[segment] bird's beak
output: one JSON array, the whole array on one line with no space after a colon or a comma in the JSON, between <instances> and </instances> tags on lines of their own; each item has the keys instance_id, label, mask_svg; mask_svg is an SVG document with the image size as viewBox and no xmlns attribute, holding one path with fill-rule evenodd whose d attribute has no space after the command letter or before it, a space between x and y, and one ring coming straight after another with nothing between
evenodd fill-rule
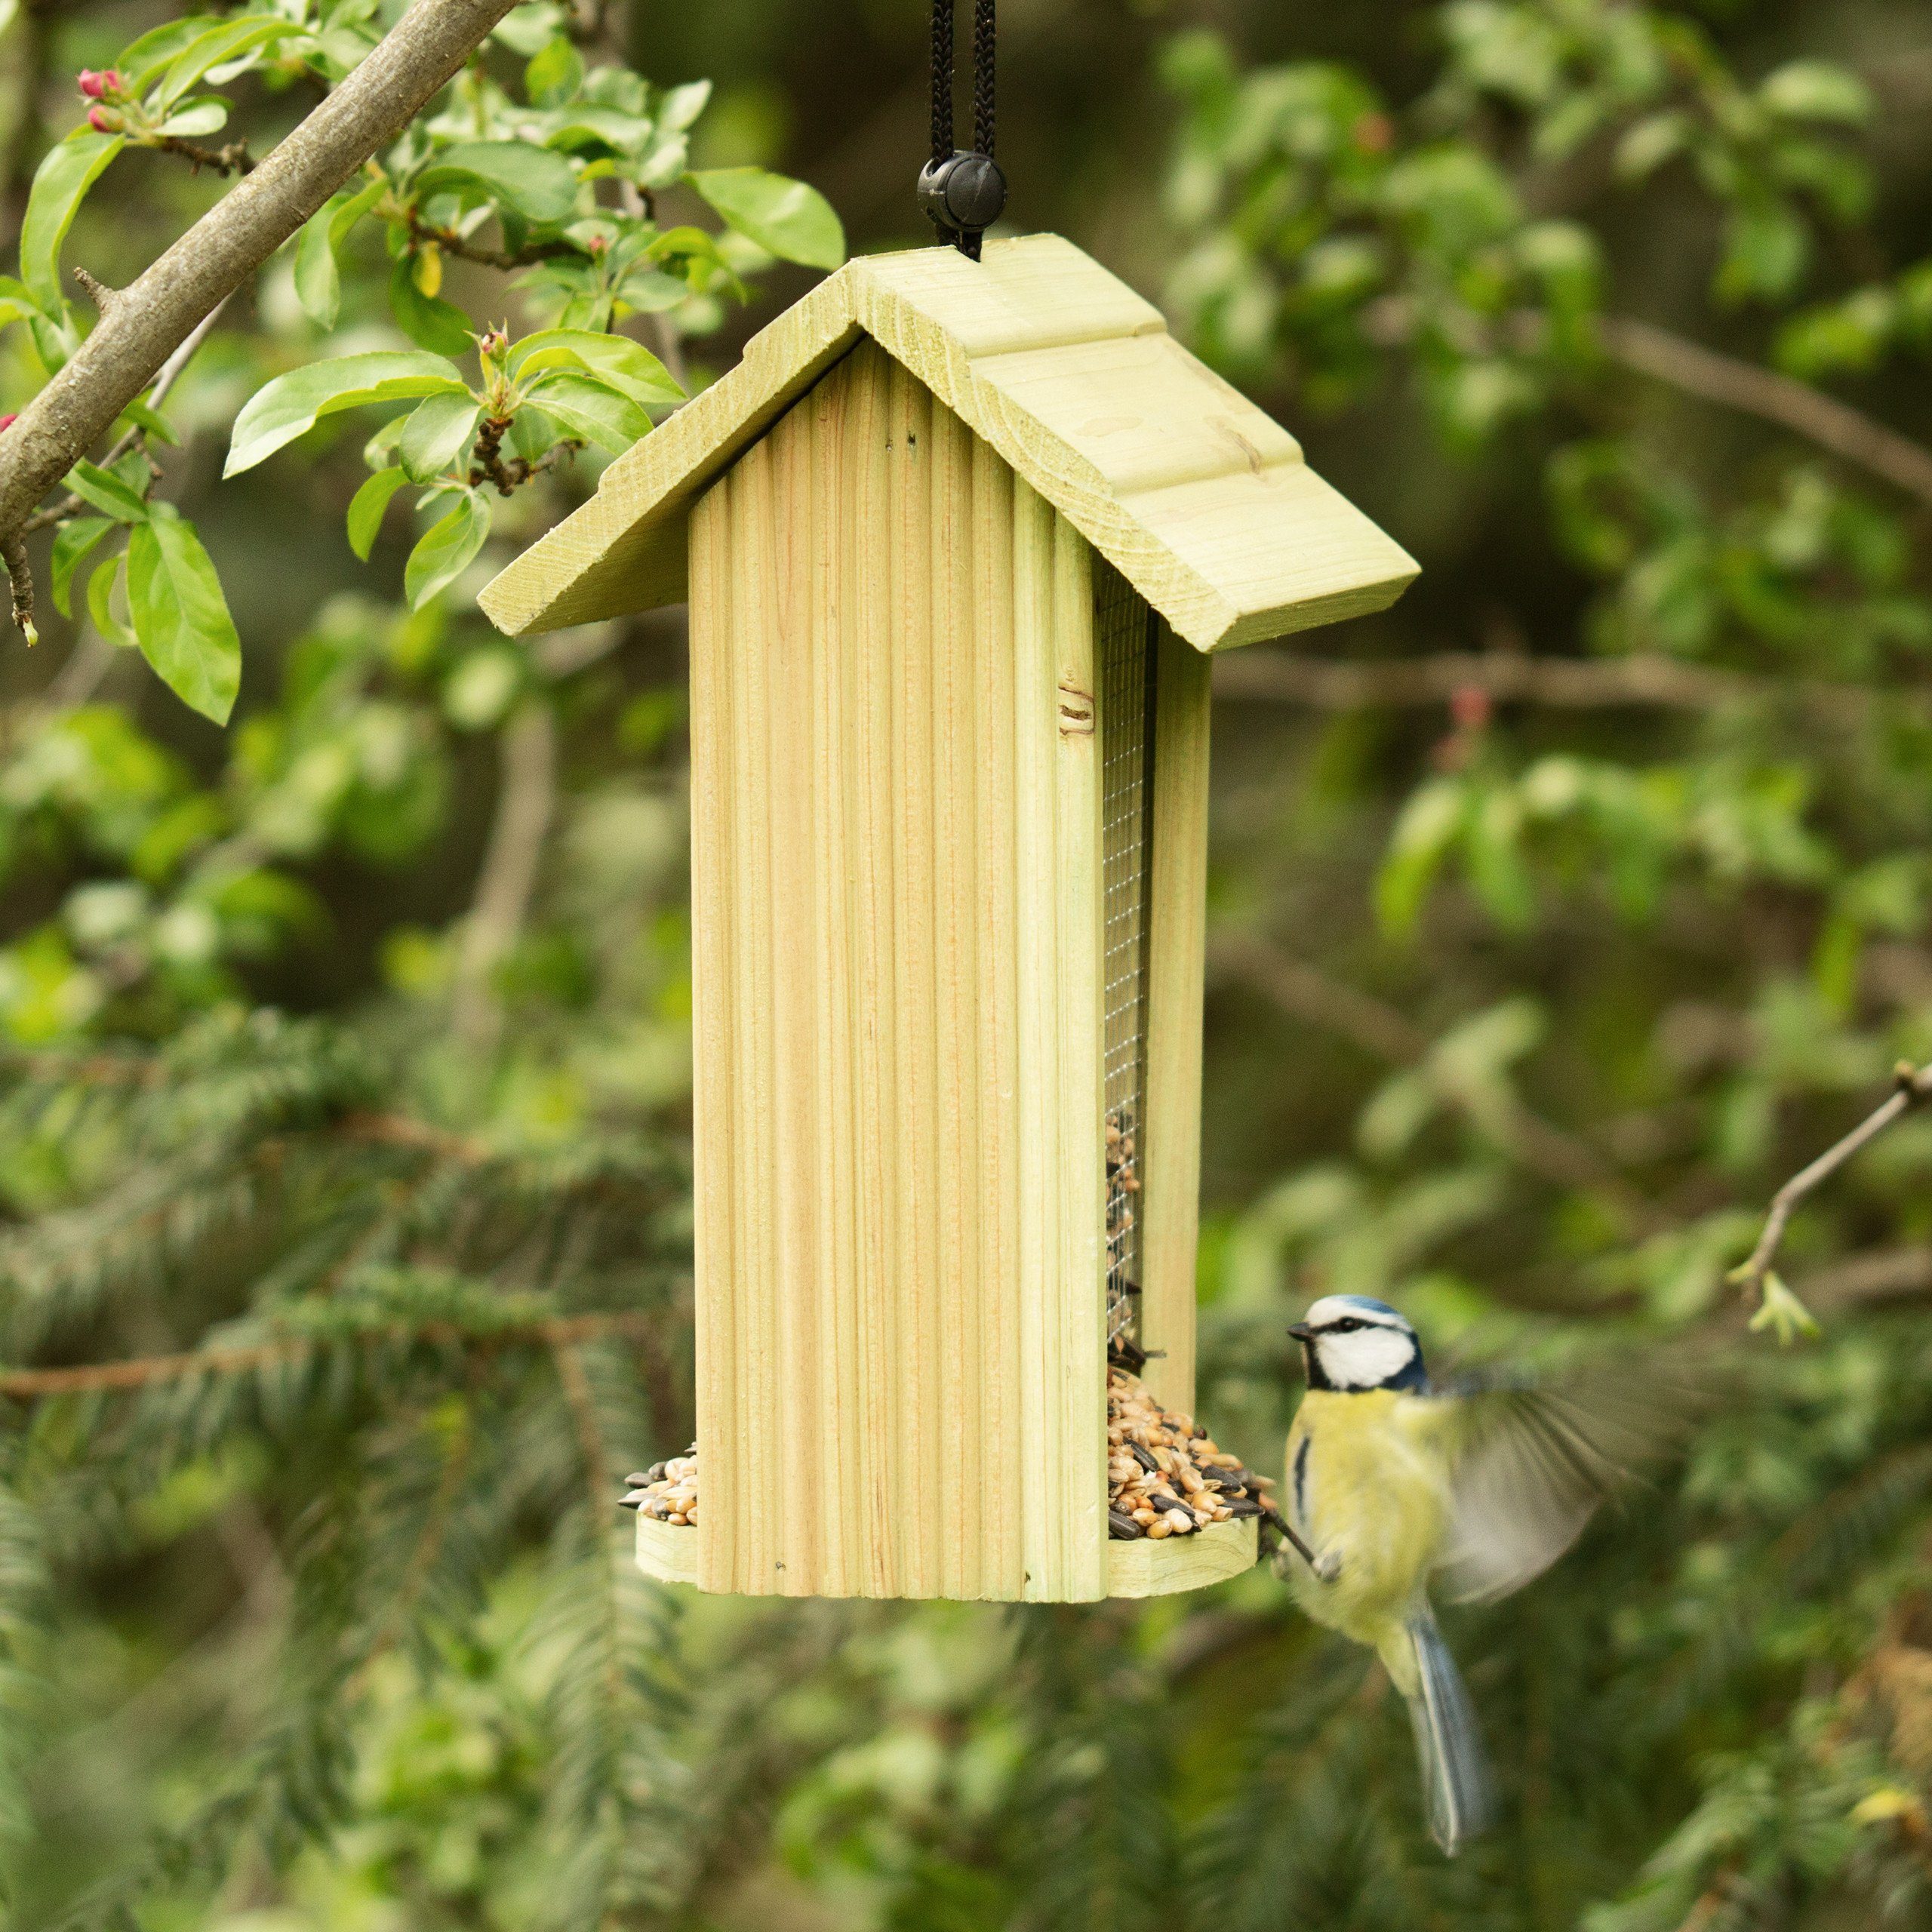
<instances>
[{"instance_id":1,"label":"bird's beak","mask_svg":"<svg viewBox=\"0 0 1932 1932\"><path fill-rule=\"evenodd\" d=\"M1287 1334L1298 1343L1308 1344L1314 1340L1315 1332L1307 1324L1299 1322L1288 1325Z\"/></svg>"}]
</instances>

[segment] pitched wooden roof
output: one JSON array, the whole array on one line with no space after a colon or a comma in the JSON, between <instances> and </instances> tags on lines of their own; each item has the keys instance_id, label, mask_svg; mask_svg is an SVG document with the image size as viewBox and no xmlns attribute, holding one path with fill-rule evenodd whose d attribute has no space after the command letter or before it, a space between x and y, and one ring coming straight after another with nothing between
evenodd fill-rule
<instances>
[{"instance_id":1,"label":"pitched wooden roof","mask_svg":"<svg viewBox=\"0 0 1932 1932\"><path fill-rule=\"evenodd\" d=\"M900 361L1063 514L1186 639L1203 650L1260 641L1387 605L1418 569L1401 549L1306 466L1294 438L1169 337L1157 309L1063 238L1040 235L986 243L981 263L942 247L853 260L749 342L740 365L614 462L593 497L500 574L482 593L483 609L507 633L523 635L684 599L688 515L696 496L863 334Z\"/></svg>"}]
</instances>

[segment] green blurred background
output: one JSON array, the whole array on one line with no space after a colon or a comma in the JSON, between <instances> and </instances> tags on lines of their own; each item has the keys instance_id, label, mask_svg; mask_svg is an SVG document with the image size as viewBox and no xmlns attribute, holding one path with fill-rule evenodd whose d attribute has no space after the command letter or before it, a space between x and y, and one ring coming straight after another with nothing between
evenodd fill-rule
<instances>
[{"instance_id":1,"label":"green blurred background","mask_svg":"<svg viewBox=\"0 0 1932 1932\"><path fill-rule=\"evenodd\" d=\"M1728 1284L1775 1187L1932 1053L1932 20L1918 0L1010 0L1001 8L999 140L1014 229L1063 233L1165 307L1177 332L1300 437L1312 463L1419 558L1423 576L1396 609L1217 666L1203 1195L1201 1416L1252 1464L1273 1466L1297 1389L1281 1331L1313 1295L1348 1289L1396 1300L1440 1360L1698 1371L1723 1392L1682 1456L1518 1599L1450 1620L1506 1789L1499 1831L1450 1866L1423 1832L1404 1716L1374 1670L1297 1620L1268 1574L1146 1607L764 1604L660 1592L626 1571L615 1481L689 1440L688 965L681 612L512 647L477 616L475 589L595 481L589 460L503 503L485 554L449 592L407 611L400 519L358 565L341 530L368 425L347 417L224 486L227 426L267 374L394 336L373 253L327 352L276 265L237 300L182 383L160 489L200 525L243 638L241 705L220 731L81 620L1 650L0 1358L20 1367L203 1354L122 1394L9 1397L0 1465L0 1849L15 1924L284 1928L1202 1927L1719 1932L1932 1925L1932 1126L1909 1118L1800 1214L1763 1310ZM781 168L828 195L856 252L918 244L928 14L911 0L617 0L611 27L654 84L712 80L695 162ZM71 81L177 8L106 2L25 10L2 38L11 234L41 153L80 113ZM162 156L134 155L85 206L66 257L120 282L221 190ZM755 261L749 303L695 294L655 340L703 380L814 275ZM500 275L455 263L445 291L480 322L524 310ZM286 127L303 97L257 88L248 125ZM14 336L0 373L16 408L38 377Z\"/></svg>"}]
</instances>

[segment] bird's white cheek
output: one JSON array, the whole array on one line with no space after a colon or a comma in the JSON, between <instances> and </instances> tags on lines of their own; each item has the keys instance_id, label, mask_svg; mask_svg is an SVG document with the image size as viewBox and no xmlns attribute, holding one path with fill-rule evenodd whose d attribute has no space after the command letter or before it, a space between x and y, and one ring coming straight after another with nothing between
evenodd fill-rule
<instances>
[{"instance_id":1,"label":"bird's white cheek","mask_svg":"<svg viewBox=\"0 0 1932 1932\"><path fill-rule=\"evenodd\" d=\"M1407 1367L1414 1353L1410 1338L1392 1330L1367 1328L1351 1334L1324 1338L1318 1345L1322 1367L1329 1380L1338 1389L1367 1389L1377 1387Z\"/></svg>"}]
</instances>

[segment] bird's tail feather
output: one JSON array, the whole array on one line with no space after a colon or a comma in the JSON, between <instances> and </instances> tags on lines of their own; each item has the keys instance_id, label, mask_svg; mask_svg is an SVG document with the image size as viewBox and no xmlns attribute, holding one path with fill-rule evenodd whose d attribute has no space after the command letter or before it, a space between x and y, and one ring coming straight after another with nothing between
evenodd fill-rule
<instances>
[{"instance_id":1,"label":"bird's tail feather","mask_svg":"<svg viewBox=\"0 0 1932 1932\"><path fill-rule=\"evenodd\" d=\"M1452 1856L1492 1821L1493 1795L1487 1759L1468 1694L1432 1616L1426 1611L1405 1625L1415 1666L1414 1687L1406 1688L1407 1672L1401 1676L1416 1740L1430 1832L1444 1853Z\"/></svg>"}]
</instances>

